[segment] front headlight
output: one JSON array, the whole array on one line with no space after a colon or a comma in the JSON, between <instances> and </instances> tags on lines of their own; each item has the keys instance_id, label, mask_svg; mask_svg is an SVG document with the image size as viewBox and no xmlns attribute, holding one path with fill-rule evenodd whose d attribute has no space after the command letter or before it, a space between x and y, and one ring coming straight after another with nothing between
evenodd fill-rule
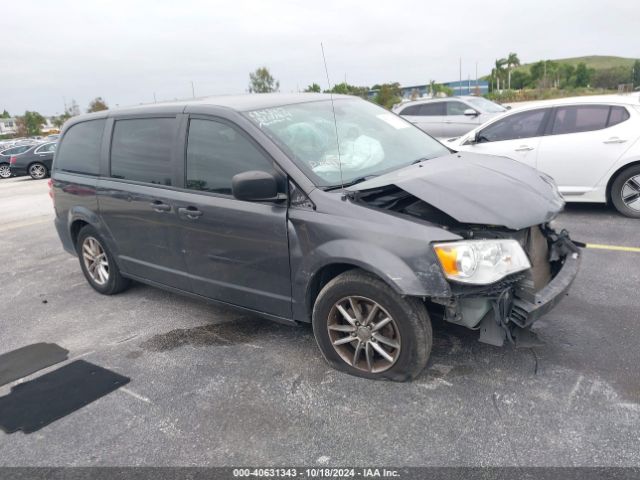
<instances>
[{"instance_id":1,"label":"front headlight","mask_svg":"<svg viewBox=\"0 0 640 480\"><path fill-rule=\"evenodd\" d=\"M497 281L510 274L531 268L530 261L519 243L512 239L496 239L494 240L475 240L441 243L433 245L440 263L447 278L459 282L473 284L489 284Z\"/></svg>"}]
</instances>

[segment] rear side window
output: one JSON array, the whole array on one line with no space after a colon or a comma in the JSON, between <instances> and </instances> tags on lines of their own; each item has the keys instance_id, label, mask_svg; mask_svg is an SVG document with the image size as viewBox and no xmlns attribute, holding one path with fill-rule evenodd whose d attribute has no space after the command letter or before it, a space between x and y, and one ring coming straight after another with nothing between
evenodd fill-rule
<instances>
[{"instance_id":1,"label":"rear side window","mask_svg":"<svg viewBox=\"0 0 640 480\"><path fill-rule=\"evenodd\" d=\"M189 124L186 167L186 185L188 189L224 194L231 194L232 177L236 174L251 170L274 171L272 163L259 149L237 130L224 123L210 120L192 119Z\"/></svg>"},{"instance_id":2,"label":"rear side window","mask_svg":"<svg viewBox=\"0 0 640 480\"><path fill-rule=\"evenodd\" d=\"M630 116L626 108L619 106L612 106L611 109L607 126L608 127L621 123L627 120Z\"/></svg>"},{"instance_id":3,"label":"rear side window","mask_svg":"<svg viewBox=\"0 0 640 480\"><path fill-rule=\"evenodd\" d=\"M55 143L51 143L49 144L45 144L38 147L34 152L35 154L39 154L50 153L55 152L55 151L57 144Z\"/></svg>"},{"instance_id":4,"label":"rear side window","mask_svg":"<svg viewBox=\"0 0 640 480\"><path fill-rule=\"evenodd\" d=\"M505 117L495 122L479 132L478 139L481 142L488 142L518 139L535 137L541 135L543 125L548 109L540 109L513 114Z\"/></svg>"},{"instance_id":5,"label":"rear side window","mask_svg":"<svg viewBox=\"0 0 640 480\"><path fill-rule=\"evenodd\" d=\"M176 131L176 122L174 118L145 118L137 119L116 120L114 127L111 148L111 177L116 178L169 186L172 185L172 148Z\"/></svg>"},{"instance_id":6,"label":"rear side window","mask_svg":"<svg viewBox=\"0 0 640 480\"><path fill-rule=\"evenodd\" d=\"M104 128L106 121L105 119L87 121L73 125L65 134L56 155L55 164L56 169L69 172L95 175L99 175L99 160Z\"/></svg>"},{"instance_id":7,"label":"rear side window","mask_svg":"<svg viewBox=\"0 0 640 480\"><path fill-rule=\"evenodd\" d=\"M558 107L555 112L554 120L551 135L585 132L606 128L610 109L609 105L581 105L579 106L574 106Z\"/></svg>"}]
</instances>

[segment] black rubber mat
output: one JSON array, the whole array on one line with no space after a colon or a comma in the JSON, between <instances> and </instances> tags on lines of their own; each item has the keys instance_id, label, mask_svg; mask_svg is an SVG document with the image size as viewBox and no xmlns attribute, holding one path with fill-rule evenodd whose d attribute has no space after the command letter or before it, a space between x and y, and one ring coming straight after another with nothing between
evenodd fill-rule
<instances>
[{"instance_id":1,"label":"black rubber mat","mask_svg":"<svg viewBox=\"0 0 640 480\"><path fill-rule=\"evenodd\" d=\"M108 394L129 382L129 378L82 360L77 360L54 371L41 376L35 379L13 387L10 394L0 398L0 429L7 433L12 433L20 429L25 433L32 433L57 420Z\"/></svg>"},{"instance_id":2,"label":"black rubber mat","mask_svg":"<svg viewBox=\"0 0 640 480\"><path fill-rule=\"evenodd\" d=\"M0 386L24 377L42 369L63 361L67 359L69 351L53 343L36 343L0 355Z\"/></svg>"}]
</instances>

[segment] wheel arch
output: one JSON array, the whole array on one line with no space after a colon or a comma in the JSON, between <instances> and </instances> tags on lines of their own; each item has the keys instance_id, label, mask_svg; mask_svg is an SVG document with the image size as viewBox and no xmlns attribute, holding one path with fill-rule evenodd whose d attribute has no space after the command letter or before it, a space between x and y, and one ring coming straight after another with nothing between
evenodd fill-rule
<instances>
[{"instance_id":1,"label":"wheel arch","mask_svg":"<svg viewBox=\"0 0 640 480\"><path fill-rule=\"evenodd\" d=\"M632 161L621 166L611 175L607 183L606 190L606 198L607 204L611 204L612 199L611 195L611 191L613 184L618 176L624 171L629 168L636 166L640 166L640 159L638 160Z\"/></svg>"}]
</instances>

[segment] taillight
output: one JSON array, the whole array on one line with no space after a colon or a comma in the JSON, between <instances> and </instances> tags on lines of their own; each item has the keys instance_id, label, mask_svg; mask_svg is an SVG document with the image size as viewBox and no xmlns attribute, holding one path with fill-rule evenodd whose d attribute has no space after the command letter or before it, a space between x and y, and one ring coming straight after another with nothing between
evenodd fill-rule
<instances>
[{"instance_id":1,"label":"taillight","mask_svg":"<svg viewBox=\"0 0 640 480\"><path fill-rule=\"evenodd\" d=\"M51 178L50 178L47 183L49 188L49 196L50 196L53 201L54 199L54 195L53 182Z\"/></svg>"},{"instance_id":2,"label":"taillight","mask_svg":"<svg viewBox=\"0 0 640 480\"><path fill-rule=\"evenodd\" d=\"M17 157L16 156L12 156L11 158L10 156L10 164L15 164L17 160Z\"/></svg>"}]
</instances>

